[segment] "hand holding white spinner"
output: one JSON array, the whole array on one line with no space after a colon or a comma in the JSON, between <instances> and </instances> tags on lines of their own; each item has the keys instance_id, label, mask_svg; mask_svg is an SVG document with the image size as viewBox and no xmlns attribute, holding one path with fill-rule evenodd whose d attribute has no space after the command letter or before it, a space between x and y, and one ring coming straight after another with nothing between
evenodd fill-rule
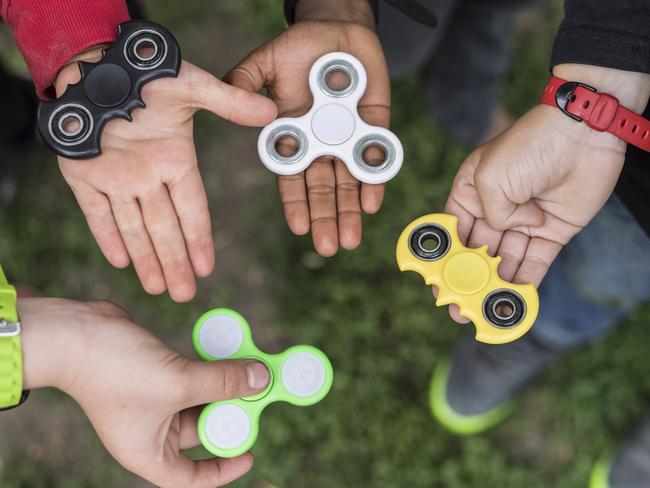
<instances>
[{"instance_id":1,"label":"hand holding white spinner","mask_svg":"<svg viewBox=\"0 0 650 488\"><path fill-rule=\"evenodd\" d=\"M333 52L322 56L312 65L309 76L309 84L313 99L313 105L307 113L299 117L285 117L277 119L262 130L258 140L258 153L263 164L273 172L280 175L292 175L304 171L319 156L333 156L343 161L352 175L360 181L370 184L381 184L393 178L400 170L403 159L403 148L398 138L390 130L365 123L358 114L357 106L366 89L367 75L362 63L352 55L341 52ZM328 84L328 76L337 71L344 72L349 81L346 87L339 90L331 88ZM289 156L281 155L277 149L278 142L285 137L293 138L298 146L296 152ZM379 147L385 158L377 165L370 164L364 160L364 153L371 147Z\"/></svg>"}]
</instances>

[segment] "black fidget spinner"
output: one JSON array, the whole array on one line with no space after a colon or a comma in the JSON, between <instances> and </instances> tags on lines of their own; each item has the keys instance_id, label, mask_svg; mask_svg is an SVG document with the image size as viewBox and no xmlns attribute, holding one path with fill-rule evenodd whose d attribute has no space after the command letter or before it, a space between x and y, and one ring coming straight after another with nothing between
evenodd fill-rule
<instances>
[{"instance_id":1,"label":"black fidget spinner","mask_svg":"<svg viewBox=\"0 0 650 488\"><path fill-rule=\"evenodd\" d=\"M179 45L173 35L163 27L150 21L132 21L118 25L119 38L116 43L104 51L101 61L95 63L79 62L81 81L69 86L59 99L48 102L41 102L38 113L38 127L44 142L58 155L73 159L93 158L101 153L100 140L104 124L115 117L132 121L131 112L137 108L144 108L145 104L141 98L141 90L144 84L157 78L178 76L182 59Z\"/></svg>"}]
</instances>

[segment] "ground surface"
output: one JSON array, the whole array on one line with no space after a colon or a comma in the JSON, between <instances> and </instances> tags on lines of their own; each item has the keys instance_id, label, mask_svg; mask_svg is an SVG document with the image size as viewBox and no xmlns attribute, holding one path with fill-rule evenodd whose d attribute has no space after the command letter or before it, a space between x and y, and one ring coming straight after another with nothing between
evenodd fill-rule
<instances>
[{"instance_id":1,"label":"ground surface","mask_svg":"<svg viewBox=\"0 0 650 488\"><path fill-rule=\"evenodd\" d=\"M378 215L364 218L364 242L361 248L326 260L314 255L309 237L293 237L285 227L278 202L273 177L260 166L255 151L256 130L235 128L203 114L197 122L197 144L212 211L217 251L217 272L201 282L198 297L188 305L171 304L167 296L149 297L141 290L132 270L114 270L103 260L69 191L59 174L51 154L36 150L21 171L17 198L9 208L0 209L0 258L15 280L29 284L48 295L84 299L108 299L125 306L139 322L153 330L180 351L191 355L190 327L201 312L216 306L230 306L243 312L251 322L260 347L272 353L297 342L312 343L327 352L336 367L333 392L319 405L304 410L276 404L263 415L260 439L254 449L256 467L237 487L326 487L584 487L592 463L639 419L650 402L650 358L646 332L650 311L647 306L601 342L572 354L551 369L522 399L518 414L488 435L463 440L449 434L431 420L427 409L426 394L431 371L439 358L447 354L464 329L451 323L445 311L434 309L431 296L417 275L396 272L393 246L402 227L414 217L442 208L455 168L466 152L451 143L421 109L417 77L395 84L393 126L403 140L408 155L400 176L390 184L384 207ZM23 408L0 416L0 486L10 488L144 487L150 485L124 472L105 452L79 408L62 394L37 391ZM167 0L148 3L151 18L169 26L179 36L186 58L221 75L248 51L282 26L278 0L258 0L180 3ZM518 115L533 103L546 78L547 56L559 12L557 8L535 21L528 33L517 35L516 61L503 89L506 105ZM20 65L6 45L0 52L18 70Z\"/></svg>"}]
</instances>

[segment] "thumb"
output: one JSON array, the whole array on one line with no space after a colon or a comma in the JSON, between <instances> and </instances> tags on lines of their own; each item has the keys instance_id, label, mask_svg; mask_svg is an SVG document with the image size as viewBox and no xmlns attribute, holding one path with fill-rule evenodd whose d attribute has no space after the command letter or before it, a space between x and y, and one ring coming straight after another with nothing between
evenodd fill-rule
<instances>
[{"instance_id":1,"label":"thumb","mask_svg":"<svg viewBox=\"0 0 650 488\"><path fill-rule=\"evenodd\" d=\"M262 391L268 384L270 380L270 374L267 368L263 363L252 360L224 360L215 362L189 361L184 369L185 396L183 409L216 401L249 396Z\"/></svg>"},{"instance_id":2,"label":"thumb","mask_svg":"<svg viewBox=\"0 0 650 488\"><path fill-rule=\"evenodd\" d=\"M265 68L262 67L265 65L259 62L263 58L264 46L260 49L251 53L234 68L224 76L224 81L234 86L238 87L247 91L257 93L266 85L268 74L272 68L272 63Z\"/></svg>"},{"instance_id":3,"label":"thumb","mask_svg":"<svg viewBox=\"0 0 650 488\"><path fill-rule=\"evenodd\" d=\"M273 121L277 115L277 107L270 99L253 91L249 91L222 81L203 70L199 70L194 81L194 104L199 108L207 110L223 118L239 125L254 126L264 126Z\"/></svg>"},{"instance_id":4,"label":"thumb","mask_svg":"<svg viewBox=\"0 0 650 488\"><path fill-rule=\"evenodd\" d=\"M486 221L492 229L503 231L513 228L531 226L535 227L540 226L544 223L544 212L531 198L521 202L514 201L506 192L500 183L504 178L492 170L482 170L483 167L479 166L475 174L475 184Z\"/></svg>"}]
</instances>

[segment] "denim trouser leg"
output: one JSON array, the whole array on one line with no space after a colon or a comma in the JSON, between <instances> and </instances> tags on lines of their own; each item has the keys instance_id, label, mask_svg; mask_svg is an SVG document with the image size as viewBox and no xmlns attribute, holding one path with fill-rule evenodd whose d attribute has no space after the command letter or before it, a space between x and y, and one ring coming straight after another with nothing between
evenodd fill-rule
<instances>
[{"instance_id":1,"label":"denim trouser leg","mask_svg":"<svg viewBox=\"0 0 650 488\"><path fill-rule=\"evenodd\" d=\"M427 66L427 75L424 88L427 106L430 112L453 138L464 144L473 145L481 141L489 128L498 105L498 82L509 66L511 58L510 39L517 14L530 5L543 3L547 0L511 0L507 2L495 2L483 0L421 0L422 4L436 14L439 24L435 29L418 23L391 5L380 0L380 14L377 29L387 60L391 77L395 78Z\"/></svg>"},{"instance_id":2,"label":"denim trouser leg","mask_svg":"<svg viewBox=\"0 0 650 488\"><path fill-rule=\"evenodd\" d=\"M430 62L431 57L436 50L461 0L423 0L419 2L435 14L438 22L435 28L421 24L405 14L396 7L382 0L379 0L379 21L377 27L377 34L381 42L387 62L391 79L399 78L414 73Z\"/></svg>"},{"instance_id":3,"label":"denim trouser leg","mask_svg":"<svg viewBox=\"0 0 650 488\"><path fill-rule=\"evenodd\" d=\"M531 333L537 340L552 348L561 350L587 342L602 335L637 307L650 299L650 240L618 197L613 195L592 222L565 247L539 288L540 304L540 313Z\"/></svg>"}]
</instances>

